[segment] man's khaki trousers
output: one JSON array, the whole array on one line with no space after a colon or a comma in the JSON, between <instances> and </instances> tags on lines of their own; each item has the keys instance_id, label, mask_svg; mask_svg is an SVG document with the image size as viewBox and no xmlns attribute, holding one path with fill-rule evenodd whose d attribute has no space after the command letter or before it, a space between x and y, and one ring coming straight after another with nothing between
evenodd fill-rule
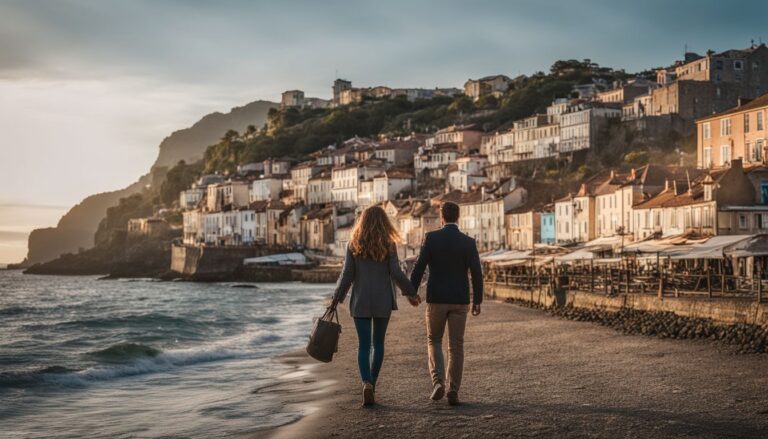
<instances>
[{"instance_id":1,"label":"man's khaki trousers","mask_svg":"<svg viewBox=\"0 0 768 439\"><path fill-rule=\"evenodd\" d=\"M463 346L467 315L471 305L457 304L438 304L428 303L426 309L426 322L428 341L428 349L429 365L433 386L438 383L445 384L445 363L442 348L442 341L446 326L448 327L448 367L447 372L448 382L446 387L448 391L459 391L463 372L464 352Z\"/></svg>"}]
</instances>

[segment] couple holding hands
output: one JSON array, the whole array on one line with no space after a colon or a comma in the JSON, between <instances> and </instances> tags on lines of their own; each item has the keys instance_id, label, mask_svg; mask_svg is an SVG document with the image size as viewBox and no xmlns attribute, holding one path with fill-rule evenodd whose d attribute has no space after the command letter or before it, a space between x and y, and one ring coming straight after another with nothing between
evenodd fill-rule
<instances>
[{"instance_id":1,"label":"couple holding hands","mask_svg":"<svg viewBox=\"0 0 768 439\"><path fill-rule=\"evenodd\" d=\"M476 316L480 314L483 295L482 270L475 240L461 232L458 227L459 205L447 201L440 206L442 228L426 234L416 263L409 279L401 269L396 249L399 237L384 210L377 206L368 207L354 226L344 263L333 298L332 307L344 301L351 288L349 308L354 321L359 342L358 363L362 384L363 406L374 405L377 379L383 362L385 337L391 312L397 309L395 283L413 306L418 306L421 302L418 292L425 270L429 268L425 311L429 365L433 388L430 399L439 400L446 396L450 405L459 404L458 394L462 378L464 354L463 349L465 326L470 307L470 273L472 286L471 313ZM448 331L448 356L447 379L441 343L447 325Z\"/></svg>"}]
</instances>

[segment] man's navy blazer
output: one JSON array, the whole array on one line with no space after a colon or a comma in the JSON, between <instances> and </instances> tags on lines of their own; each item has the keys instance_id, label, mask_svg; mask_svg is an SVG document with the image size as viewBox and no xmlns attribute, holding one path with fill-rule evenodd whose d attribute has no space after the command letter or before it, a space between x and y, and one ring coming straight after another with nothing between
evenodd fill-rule
<instances>
[{"instance_id":1,"label":"man's navy blazer","mask_svg":"<svg viewBox=\"0 0 768 439\"><path fill-rule=\"evenodd\" d=\"M411 276L411 282L417 289L421 283L425 270L428 265L430 272L427 285L427 302L445 304L470 304L469 272L472 278L473 303L479 305L483 299L483 284L481 264L475 240L461 232L456 224L446 224L443 228L426 234L420 253Z\"/></svg>"}]
</instances>

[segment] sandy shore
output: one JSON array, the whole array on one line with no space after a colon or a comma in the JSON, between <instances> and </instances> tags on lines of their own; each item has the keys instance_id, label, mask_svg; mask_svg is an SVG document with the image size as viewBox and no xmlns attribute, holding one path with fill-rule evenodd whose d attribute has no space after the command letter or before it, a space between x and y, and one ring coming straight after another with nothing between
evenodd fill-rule
<instances>
[{"instance_id":1,"label":"sandy shore","mask_svg":"<svg viewBox=\"0 0 768 439\"><path fill-rule=\"evenodd\" d=\"M449 407L445 400L436 403L428 399L431 387L426 367L426 352L423 307L413 309L405 303L392 317L387 342L387 353L377 391L377 407L360 408L360 387L356 364L356 336L346 310L342 312L344 330L337 356L331 364L319 364L300 352L284 359L295 370L282 379L286 404L307 414L300 421L257 436L277 438L372 437L378 438L413 437L551 437L660 438L768 437L768 355L737 355L716 343L666 340L640 336L627 336L598 325L559 319L535 310L509 304L486 302L482 316L470 319L467 330L465 372L460 407Z\"/></svg>"}]
</instances>

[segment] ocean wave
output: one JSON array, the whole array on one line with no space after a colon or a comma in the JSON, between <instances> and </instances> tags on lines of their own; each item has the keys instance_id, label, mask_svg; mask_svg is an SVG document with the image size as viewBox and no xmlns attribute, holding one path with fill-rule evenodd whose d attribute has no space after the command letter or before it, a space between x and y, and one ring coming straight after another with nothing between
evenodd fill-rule
<instances>
[{"instance_id":1,"label":"ocean wave","mask_svg":"<svg viewBox=\"0 0 768 439\"><path fill-rule=\"evenodd\" d=\"M86 354L90 357L106 363L120 363L138 358L147 357L154 357L163 352L153 347L134 343L120 343L101 350L96 351Z\"/></svg>"},{"instance_id":2,"label":"ocean wave","mask_svg":"<svg viewBox=\"0 0 768 439\"><path fill-rule=\"evenodd\" d=\"M188 326L192 327L205 324L199 321L187 318L171 316L171 315L156 313L151 313L147 314L136 314L120 316L101 318L83 319L60 322L56 323L57 326L79 326L91 328L98 327L125 327L150 325L155 326L178 326L176 327Z\"/></svg>"},{"instance_id":3,"label":"ocean wave","mask_svg":"<svg viewBox=\"0 0 768 439\"><path fill-rule=\"evenodd\" d=\"M15 387L26 387L32 385L47 384L76 387L85 386L93 382L104 381L123 377L168 371L175 368L210 362L232 359L252 357L258 353L252 348L280 340L280 336L271 332L259 330L197 347L181 349L160 350L146 345L127 343L117 344L87 355L108 364L99 365L80 370L67 369L61 366L52 366L36 371L10 372L0 373L0 388Z\"/></svg>"},{"instance_id":4,"label":"ocean wave","mask_svg":"<svg viewBox=\"0 0 768 439\"><path fill-rule=\"evenodd\" d=\"M30 307L18 306L12 306L5 308L0 308L0 316L11 316L34 312L35 308Z\"/></svg>"},{"instance_id":5,"label":"ocean wave","mask_svg":"<svg viewBox=\"0 0 768 439\"><path fill-rule=\"evenodd\" d=\"M65 374L77 372L77 370L58 365L54 365L31 371L20 371L0 372L0 388L26 387L40 383L44 380L46 375L59 374Z\"/></svg>"}]
</instances>

